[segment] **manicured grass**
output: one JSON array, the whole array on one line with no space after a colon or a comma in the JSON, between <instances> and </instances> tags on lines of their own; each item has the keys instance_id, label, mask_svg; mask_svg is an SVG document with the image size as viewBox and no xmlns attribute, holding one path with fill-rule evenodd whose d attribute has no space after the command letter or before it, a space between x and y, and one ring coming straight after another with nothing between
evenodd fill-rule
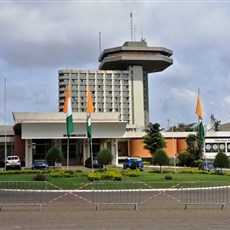
<instances>
[{"instance_id":1,"label":"manicured grass","mask_svg":"<svg viewBox=\"0 0 230 230\"><path fill-rule=\"evenodd\" d=\"M195 172L193 171L185 173L180 172L176 173L169 171L165 173L155 173L149 171L141 172L138 171L138 176L132 177L127 176L123 175L122 181L114 181L108 180L93 182L89 181L87 177L87 173L81 172L74 173L66 174L62 177L57 175L56 177L52 176L52 173L56 173L56 171L49 172L43 172L46 177L48 184L48 189L93 189L91 188L100 189L117 189L140 188L144 189L161 188L179 188L183 187L210 186L230 185L230 176L211 173ZM36 174L29 171L27 172L23 171L10 174L0 173L0 181L34 181L34 177ZM170 176L170 179L166 180L166 176ZM96 172L99 173L104 173L102 172Z\"/></svg>"}]
</instances>

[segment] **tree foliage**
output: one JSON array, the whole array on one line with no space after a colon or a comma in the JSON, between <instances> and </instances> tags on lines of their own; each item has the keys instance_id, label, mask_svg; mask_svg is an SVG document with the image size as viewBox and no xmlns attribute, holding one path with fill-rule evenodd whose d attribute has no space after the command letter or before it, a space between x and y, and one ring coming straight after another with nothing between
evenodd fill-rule
<instances>
[{"instance_id":1,"label":"tree foliage","mask_svg":"<svg viewBox=\"0 0 230 230\"><path fill-rule=\"evenodd\" d=\"M188 147L187 148L187 152L192 155L194 160L200 160L202 157L202 151L200 151L200 144L201 144L196 135L192 134L191 134L187 136L186 141Z\"/></svg>"},{"instance_id":2,"label":"tree foliage","mask_svg":"<svg viewBox=\"0 0 230 230\"><path fill-rule=\"evenodd\" d=\"M106 165L110 164L112 162L113 156L110 150L108 149L101 149L98 153L98 154L96 158L100 164L104 165L106 168Z\"/></svg>"},{"instance_id":3,"label":"tree foliage","mask_svg":"<svg viewBox=\"0 0 230 230\"><path fill-rule=\"evenodd\" d=\"M179 123L178 126L176 126L170 127L167 131L182 132L189 132L196 131L195 123L183 124L185 123Z\"/></svg>"},{"instance_id":4,"label":"tree foliage","mask_svg":"<svg viewBox=\"0 0 230 230\"><path fill-rule=\"evenodd\" d=\"M193 134L189 134L186 139L187 147L186 151L183 151L178 155L179 163L182 166L186 165L187 166L197 166L198 162L201 160L203 151L203 143L201 143L198 139L197 135Z\"/></svg>"},{"instance_id":5,"label":"tree foliage","mask_svg":"<svg viewBox=\"0 0 230 230\"><path fill-rule=\"evenodd\" d=\"M223 167L224 168L229 168L229 159L227 155L222 152L219 152L216 156L213 163L214 167L219 168L221 168L221 172Z\"/></svg>"},{"instance_id":6,"label":"tree foliage","mask_svg":"<svg viewBox=\"0 0 230 230\"><path fill-rule=\"evenodd\" d=\"M155 154L152 160L155 165L159 165L160 167L160 173L161 171L161 167L164 165L168 165L169 163L169 158L166 153L163 149L158 149L155 153Z\"/></svg>"},{"instance_id":7,"label":"tree foliage","mask_svg":"<svg viewBox=\"0 0 230 230\"><path fill-rule=\"evenodd\" d=\"M160 129L160 124L158 123L154 123L156 124L149 123L149 124L146 129L143 130L147 133L146 134L143 138L144 138L144 148L150 151L150 152L154 157L155 152L159 149L166 147L166 143L164 138L162 134L160 132L164 129Z\"/></svg>"},{"instance_id":8,"label":"tree foliage","mask_svg":"<svg viewBox=\"0 0 230 230\"><path fill-rule=\"evenodd\" d=\"M186 150L183 150L185 151L181 151L178 155L177 158L179 161L179 165L182 166L192 166L194 161L194 157Z\"/></svg>"},{"instance_id":9,"label":"tree foliage","mask_svg":"<svg viewBox=\"0 0 230 230\"><path fill-rule=\"evenodd\" d=\"M46 154L45 158L49 164L50 165L55 165L55 162L60 163L62 163L64 159L64 158L63 154L60 148L56 146L54 146L50 148Z\"/></svg>"}]
</instances>

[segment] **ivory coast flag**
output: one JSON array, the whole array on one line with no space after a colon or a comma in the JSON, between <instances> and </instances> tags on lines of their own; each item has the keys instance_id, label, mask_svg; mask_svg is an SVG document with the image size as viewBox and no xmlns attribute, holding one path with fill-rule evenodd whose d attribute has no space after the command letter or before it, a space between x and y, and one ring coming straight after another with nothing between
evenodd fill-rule
<instances>
[{"instance_id":1,"label":"ivory coast flag","mask_svg":"<svg viewBox=\"0 0 230 230\"><path fill-rule=\"evenodd\" d=\"M197 104L196 109L196 114L198 115L199 119L198 134L198 139L202 142L206 141L205 140L205 135L204 128L202 120L202 111L201 104L200 95L198 94Z\"/></svg>"},{"instance_id":2,"label":"ivory coast flag","mask_svg":"<svg viewBox=\"0 0 230 230\"><path fill-rule=\"evenodd\" d=\"M66 124L67 132L67 136L71 136L70 135L74 130L73 123L72 110L71 97L70 84L68 84L66 92L65 100L64 105L63 112L66 113Z\"/></svg>"},{"instance_id":3,"label":"ivory coast flag","mask_svg":"<svg viewBox=\"0 0 230 230\"><path fill-rule=\"evenodd\" d=\"M88 142L91 140L92 136L92 130L91 117L91 113L94 112L94 108L92 99L89 86L88 85L87 96L87 128L86 126L87 132L87 138Z\"/></svg>"}]
</instances>

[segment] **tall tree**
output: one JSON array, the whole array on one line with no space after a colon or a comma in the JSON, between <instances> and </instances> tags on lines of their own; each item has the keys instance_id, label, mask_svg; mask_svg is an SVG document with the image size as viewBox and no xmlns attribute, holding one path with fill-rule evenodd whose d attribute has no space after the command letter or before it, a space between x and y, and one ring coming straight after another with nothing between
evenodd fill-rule
<instances>
[{"instance_id":1,"label":"tall tree","mask_svg":"<svg viewBox=\"0 0 230 230\"><path fill-rule=\"evenodd\" d=\"M158 149L155 153L155 155L152 160L154 164L159 165L160 167L160 172L162 172L162 166L164 165L168 165L169 163L169 158L166 153L163 149Z\"/></svg>"},{"instance_id":2,"label":"tall tree","mask_svg":"<svg viewBox=\"0 0 230 230\"><path fill-rule=\"evenodd\" d=\"M166 147L166 143L164 138L162 134L160 132L164 129L160 129L160 124L158 123L153 124L150 122L144 131L146 132L146 135L142 138L144 138L144 148L150 151L153 157L155 153L158 149L160 149Z\"/></svg>"}]
</instances>

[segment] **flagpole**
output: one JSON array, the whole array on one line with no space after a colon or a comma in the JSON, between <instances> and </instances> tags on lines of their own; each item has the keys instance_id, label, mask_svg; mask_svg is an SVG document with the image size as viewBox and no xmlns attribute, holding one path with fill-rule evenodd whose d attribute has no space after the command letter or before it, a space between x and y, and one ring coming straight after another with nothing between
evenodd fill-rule
<instances>
[{"instance_id":1,"label":"flagpole","mask_svg":"<svg viewBox=\"0 0 230 230\"><path fill-rule=\"evenodd\" d=\"M67 138L68 136L67 141L67 170L69 170L69 142L70 136L68 132L67 134ZM72 92L72 86L71 88L72 83L71 85L72 82L71 77L72 77L71 72L70 70L69 78L69 82L70 92ZM71 103L71 114L72 112L72 93L70 93Z\"/></svg>"},{"instance_id":2,"label":"flagpole","mask_svg":"<svg viewBox=\"0 0 230 230\"><path fill-rule=\"evenodd\" d=\"M67 170L69 170L69 135L66 136L68 136L67 141Z\"/></svg>"},{"instance_id":3,"label":"flagpole","mask_svg":"<svg viewBox=\"0 0 230 230\"><path fill-rule=\"evenodd\" d=\"M91 118L91 113L94 112L94 108L91 95L90 92L90 88L88 85L87 94L87 128L86 126L87 132L87 138L90 150L91 163L92 169L92 173L93 171L93 150L92 139L92 135Z\"/></svg>"},{"instance_id":4,"label":"flagpole","mask_svg":"<svg viewBox=\"0 0 230 230\"><path fill-rule=\"evenodd\" d=\"M200 97L200 89L198 87L198 97ZM200 122L200 117L198 115L198 126Z\"/></svg>"},{"instance_id":5,"label":"flagpole","mask_svg":"<svg viewBox=\"0 0 230 230\"><path fill-rule=\"evenodd\" d=\"M94 161L93 156L93 148L92 143L92 139L91 137L90 144L90 150L91 160L92 168L92 173L94 168L93 167L93 159Z\"/></svg>"},{"instance_id":6,"label":"flagpole","mask_svg":"<svg viewBox=\"0 0 230 230\"><path fill-rule=\"evenodd\" d=\"M7 157L7 149L6 134L6 78L4 78L4 124L5 122L4 127L4 140L5 144L4 142L5 154L5 161ZM5 164L5 171L6 169L6 162Z\"/></svg>"}]
</instances>

